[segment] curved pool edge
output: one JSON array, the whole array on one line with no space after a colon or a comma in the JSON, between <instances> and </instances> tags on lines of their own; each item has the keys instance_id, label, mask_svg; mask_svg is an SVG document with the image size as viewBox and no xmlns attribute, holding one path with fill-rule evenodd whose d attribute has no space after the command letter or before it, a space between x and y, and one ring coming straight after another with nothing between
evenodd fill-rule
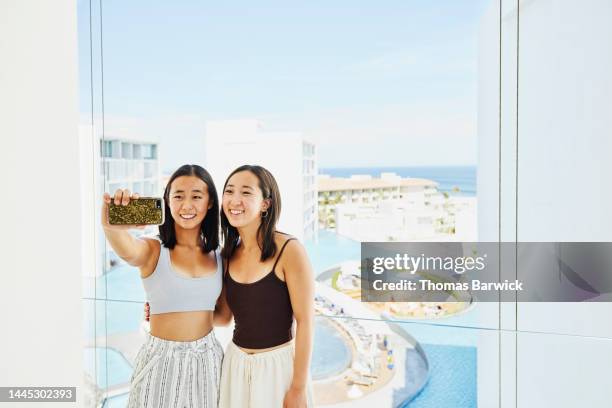
<instances>
[{"instance_id":1,"label":"curved pool edge","mask_svg":"<svg viewBox=\"0 0 612 408\"><path fill-rule=\"evenodd\" d=\"M355 358L355 353L354 346L350 344L351 340L346 333L341 324L328 316L322 315L317 315L315 318L315 339L313 342L313 356L316 343L316 329L321 327L319 325L328 325L329 329L335 331L339 336L337 340L345 347L347 354L347 358L339 364L332 371L324 370L324 374L318 376L313 373L313 366L315 362L314 358L311 362L311 377L313 382L318 381L332 381L343 375L350 367ZM325 341L329 341L329 339L322 339Z\"/></svg>"},{"instance_id":2,"label":"curved pool edge","mask_svg":"<svg viewBox=\"0 0 612 408\"><path fill-rule=\"evenodd\" d=\"M406 390L400 390L404 393L394 405L394 408L404 407L417 397L426 387L430 378L430 364L425 351L419 342L410 334L397 323L391 320L384 320L393 332L402 338L412 346L412 350L407 349L405 361L405 367L407 371L412 370L412 375L405 377L417 380Z\"/></svg>"}]
</instances>

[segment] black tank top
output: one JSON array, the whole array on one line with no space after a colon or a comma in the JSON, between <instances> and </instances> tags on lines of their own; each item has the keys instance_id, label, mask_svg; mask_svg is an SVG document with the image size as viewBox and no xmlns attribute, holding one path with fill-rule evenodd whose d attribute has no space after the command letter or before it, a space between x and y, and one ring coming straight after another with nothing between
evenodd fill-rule
<instances>
[{"instance_id":1,"label":"black tank top","mask_svg":"<svg viewBox=\"0 0 612 408\"><path fill-rule=\"evenodd\" d=\"M227 302L234 316L235 324L233 336L233 342L241 348L260 349L274 347L286 343L292 339L293 312L286 282L279 279L275 272L275 268L288 242L296 238L289 238L283 245L270 272L258 281L251 283L240 283L233 280L229 272L229 260L228 260L225 278Z\"/></svg>"}]
</instances>

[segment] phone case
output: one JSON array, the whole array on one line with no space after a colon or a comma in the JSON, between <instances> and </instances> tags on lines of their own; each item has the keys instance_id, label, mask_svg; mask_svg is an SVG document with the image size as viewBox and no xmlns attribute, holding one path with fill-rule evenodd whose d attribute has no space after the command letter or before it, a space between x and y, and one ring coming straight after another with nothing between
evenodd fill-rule
<instances>
[{"instance_id":1,"label":"phone case","mask_svg":"<svg viewBox=\"0 0 612 408\"><path fill-rule=\"evenodd\" d=\"M112 225L160 225L164 223L164 207L162 198L146 197L142 197L135 200L131 200L128 206L116 205L112 201L109 206L109 223Z\"/></svg>"}]
</instances>

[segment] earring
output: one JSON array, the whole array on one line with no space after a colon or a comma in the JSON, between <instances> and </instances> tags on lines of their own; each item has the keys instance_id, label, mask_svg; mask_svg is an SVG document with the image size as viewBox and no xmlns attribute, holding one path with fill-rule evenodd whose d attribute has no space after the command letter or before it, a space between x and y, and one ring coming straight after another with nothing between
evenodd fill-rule
<instances>
[{"instance_id":1,"label":"earring","mask_svg":"<svg viewBox=\"0 0 612 408\"><path fill-rule=\"evenodd\" d=\"M261 213L261 218L266 218L268 214L268 211L266 210Z\"/></svg>"}]
</instances>

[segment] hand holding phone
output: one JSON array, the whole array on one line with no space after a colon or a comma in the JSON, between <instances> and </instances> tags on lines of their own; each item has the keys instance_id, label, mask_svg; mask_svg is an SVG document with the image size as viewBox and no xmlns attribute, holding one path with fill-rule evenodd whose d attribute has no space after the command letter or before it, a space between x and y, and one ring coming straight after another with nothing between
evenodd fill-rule
<instances>
[{"instance_id":1,"label":"hand holding phone","mask_svg":"<svg viewBox=\"0 0 612 408\"><path fill-rule=\"evenodd\" d=\"M148 225L159 225L164 223L164 207L162 198L148 197L141 197L136 193L132 194L128 189L118 189L112 198L107 192L103 198L103 206L102 223L105 229L119 229L123 230L128 229L138 228L142 229Z\"/></svg>"}]
</instances>

